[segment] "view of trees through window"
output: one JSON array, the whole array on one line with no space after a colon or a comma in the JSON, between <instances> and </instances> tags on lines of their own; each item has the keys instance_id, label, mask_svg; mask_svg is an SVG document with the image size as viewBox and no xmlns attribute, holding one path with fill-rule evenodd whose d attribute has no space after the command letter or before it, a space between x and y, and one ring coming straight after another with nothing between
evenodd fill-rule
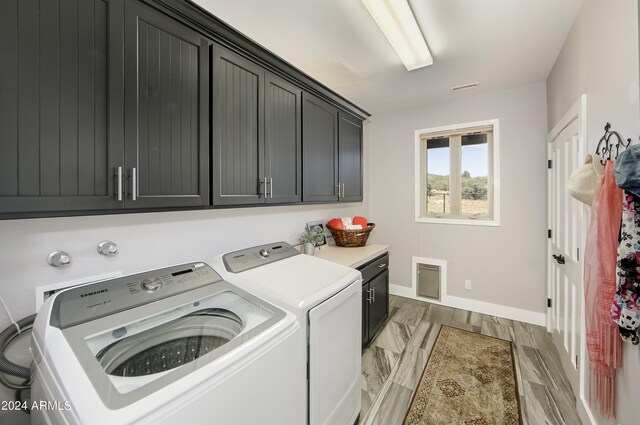
<instances>
[{"instance_id":1,"label":"view of trees through window","mask_svg":"<svg viewBox=\"0 0 640 425\"><path fill-rule=\"evenodd\" d=\"M472 134L464 135L457 140L454 156L461 170L460 178L451 179L451 148L449 138L441 138L429 140L427 146L427 199L426 212L434 214L447 214L451 213L452 184L460 184L459 203L456 213L467 216L485 216L489 214L488 188L488 172L489 168L487 134Z\"/></svg>"}]
</instances>

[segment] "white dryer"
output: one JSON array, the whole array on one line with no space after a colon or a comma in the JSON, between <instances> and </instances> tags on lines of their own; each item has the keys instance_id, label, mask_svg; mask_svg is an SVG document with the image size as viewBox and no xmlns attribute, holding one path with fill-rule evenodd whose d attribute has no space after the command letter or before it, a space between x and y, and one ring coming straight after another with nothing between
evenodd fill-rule
<instances>
[{"instance_id":1,"label":"white dryer","mask_svg":"<svg viewBox=\"0 0 640 425\"><path fill-rule=\"evenodd\" d=\"M304 358L294 355L302 330L295 316L225 281L207 264L200 262L176 266L73 288L56 294L45 303L34 324L31 350L34 361L32 400L41 406L32 411L32 424L201 424L205 423L238 424L300 425L306 421L305 400L295 387L302 378L295 369L304 366Z\"/></svg>"},{"instance_id":2,"label":"white dryer","mask_svg":"<svg viewBox=\"0 0 640 425\"><path fill-rule=\"evenodd\" d=\"M305 326L305 335L299 342L299 349L307 357L306 373L307 379L302 385L308 400L308 425L352 425L357 421L360 411L361 395L361 274L357 270L301 253L284 241L225 254L214 259L213 264L227 280L296 314L300 323Z\"/></svg>"}]
</instances>

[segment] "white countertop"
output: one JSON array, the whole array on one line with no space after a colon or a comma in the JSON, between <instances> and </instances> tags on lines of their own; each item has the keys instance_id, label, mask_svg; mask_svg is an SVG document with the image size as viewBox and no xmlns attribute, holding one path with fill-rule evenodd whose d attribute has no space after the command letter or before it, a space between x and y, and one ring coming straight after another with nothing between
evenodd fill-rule
<instances>
[{"instance_id":1,"label":"white countertop","mask_svg":"<svg viewBox=\"0 0 640 425\"><path fill-rule=\"evenodd\" d=\"M381 244L370 244L363 247L342 247L326 245L316 248L315 256L322 259L330 261L353 268L356 268L384 253L389 251L389 246Z\"/></svg>"}]
</instances>

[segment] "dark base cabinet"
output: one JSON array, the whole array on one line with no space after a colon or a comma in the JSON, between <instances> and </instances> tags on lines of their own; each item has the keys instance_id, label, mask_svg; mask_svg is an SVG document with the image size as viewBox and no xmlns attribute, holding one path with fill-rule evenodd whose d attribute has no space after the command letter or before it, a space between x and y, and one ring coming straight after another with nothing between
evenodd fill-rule
<instances>
[{"instance_id":1,"label":"dark base cabinet","mask_svg":"<svg viewBox=\"0 0 640 425\"><path fill-rule=\"evenodd\" d=\"M362 348L364 350L382 328L387 320L389 313L389 273L388 269L389 259L389 254L384 254L358 268L361 272L363 277L362 296Z\"/></svg>"}]
</instances>

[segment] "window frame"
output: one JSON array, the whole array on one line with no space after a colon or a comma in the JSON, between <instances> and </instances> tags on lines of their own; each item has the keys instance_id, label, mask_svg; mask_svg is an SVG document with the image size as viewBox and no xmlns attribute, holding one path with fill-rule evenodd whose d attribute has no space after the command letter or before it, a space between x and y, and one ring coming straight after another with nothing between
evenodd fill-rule
<instances>
[{"instance_id":1,"label":"window frame","mask_svg":"<svg viewBox=\"0 0 640 425\"><path fill-rule=\"evenodd\" d=\"M415 130L415 222L422 223L491 226L500 226L500 178L499 155L499 119L486 120ZM470 215L446 213L426 213L427 173L427 140L438 135L450 135L450 176L461 174L462 154L460 143L461 135L466 132L473 131L480 131L478 129L491 130L493 135L487 139L488 149L488 203L491 214L489 218L474 217ZM457 206L461 200L461 188L457 187L461 181L459 178L450 178L451 207L454 211L454 202ZM454 136L450 133L461 133Z\"/></svg>"}]
</instances>

